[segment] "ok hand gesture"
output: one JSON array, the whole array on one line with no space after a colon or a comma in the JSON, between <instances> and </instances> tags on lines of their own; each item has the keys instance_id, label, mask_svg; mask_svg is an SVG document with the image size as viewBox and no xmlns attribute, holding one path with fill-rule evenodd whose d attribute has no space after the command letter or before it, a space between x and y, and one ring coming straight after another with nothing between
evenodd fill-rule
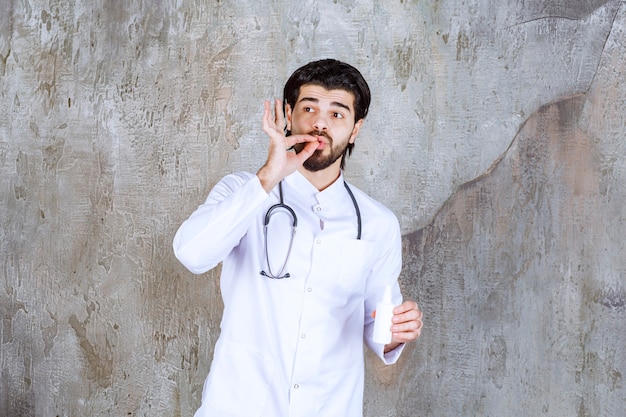
<instances>
[{"instance_id":1,"label":"ok hand gesture","mask_svg":"<svg viewBox=\"0 0 626 417\"><path fill-rule=\"evenodd\" d=\"M271 104L268 100L264 102L263 127L264 132L269 136L269 148L267 161L265 163L257 173L263 187L268 192L286 176L297 170L313 153L318 146L318 142L316 138L310 135L295 135L285 136L284 129L286 125L282 107L282 101L277 99L275 103L274 115L272 115ZM307 143L300 152L296 153L290 150L296 143Z\"/></svg>"}]
</instances>

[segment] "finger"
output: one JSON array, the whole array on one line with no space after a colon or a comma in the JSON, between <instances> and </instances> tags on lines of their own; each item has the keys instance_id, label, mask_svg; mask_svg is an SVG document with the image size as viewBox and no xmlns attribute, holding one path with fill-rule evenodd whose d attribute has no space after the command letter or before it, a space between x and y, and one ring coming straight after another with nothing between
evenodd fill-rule
<instances>
[{"instance_id":1,"label":"finger","mask_svg":"<svg viewBox=\"0 0 626 417\"><path fill-rule=\"evenodd\" d=\"M419 317L421 313L416 302L412 301L407 301L394 308L394 316L398 321L407 320Z\"/></svg>"},{"instance_id":2,"label":"finger","mask_svg":"<svg viewBox=\"0 0 626 417\"><path fill-rule=\"evenodd\" d=\"M413 320L405 321L397 323L394 323L391 327L392 332L408 332L416 330L420 328L422 324L421 325L421 320L415 319Z\"/></svg>"},{"instance_id":3,"label":"finger","mask_svg":"<svg viewBox=\"0 0 626 417\"><path fill-rule=\"evenodd\" d=\"M401 304L394 307L394 311L393 309L394 314L401 314L412 309L411 303L410 301L406 301Z\"/></svg>"},{"instance_id":4,"label":"finger","mask_svg":"<svg viewBox=\"0 0 626 417\"><path fill-rule=\"evenodd\" d=\"M273 123L270 105L270 101L266 100L264 102L264 109L262 121L263 130L267 133L268 129L274 128L272 127Z\"/></svg>"},{"instance_id":5,"label":"finger","mask_svg":"<svg viewBox=\"0 0 626 417\"><path fill-rule=\"evenodd\" d=\"M286 138L287 142L288 145L292 146L299 143L311 142L315 142L316 147L318 143L317 138L311 135L305 134L294 134L296 135L291 135Z\"/></svg>"},{"instance_id":6,"label":"finger","mask_svg":"<svg viewBox=\"0 0 626 417\"><path fill-rule=\"evenodd\" d=\"M398 324L407 323L415 321L421 321L423 316L420 312L414 311L409 311L409 312L399 315L393 317L391 321L395 324Z\"/></svg>"},{"instance_id":7,"label":"finger","mask_svg":"<svg viewBox=\"0 0 626 417\"><path fill-rule=\"evenodd\" d=\"M393 339L399 342L405 342L409 341L414 340L420 337L423 325L421 321L415 321L397 325L392 326L392 335Z\"/></svg>"},{"instance_id":8,"label":"finger","mask_svg":"<svg viewBox=\"0 0 626 417\"><path fill-rule=\"evenodd\" d=\"M283 109L282 100L276 98L275 103L275 124L277 129L285 130L285 122Z\"/></svg>"},{"instance_id":9,"label":"finger","mask_svg":"<svg viewBox=\"0 0 626 417\"><path fill-rule=\"evenodd\" d=\"M299 144L306 144L299 151L297 154L293 154L293 158L300 163L304 163L315 151L319 145L319 143L315 137L310 135L293 135L285 137L286 147L287 149L291 149L294 145Z\"/></svg>"},{"instance_id":10,"label":"finger","mask_svg":"<svg viewBox=\"0 0 626 417\"><path fill-rule=\"evenodd\" d=\"M392 335L392 341L398 343L404 343L412 341L418 339L421 335L421 328L420 330L416 330L405 332L397 332L399 333L394 332Z\"/></svg>"},{"instance_id":11,"label":"finger","mask_svg":"<svg viewBox=\"0 0 626 417\"><path fill-rule=\"evenodd\" d=\"M417 316L417 317L409 320L396 323L392 324L392 332L403 333L408 337L416 338L421 335L421 331L423 327L423 314L419 310Z\"/></svg>"}]
</instances>

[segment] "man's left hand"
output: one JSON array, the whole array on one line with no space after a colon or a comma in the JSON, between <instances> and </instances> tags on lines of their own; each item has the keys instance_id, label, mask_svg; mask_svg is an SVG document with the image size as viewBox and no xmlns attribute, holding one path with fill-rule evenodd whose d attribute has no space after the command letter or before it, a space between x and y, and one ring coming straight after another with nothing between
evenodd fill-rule
<instances>
[{"instance_id":1,"label":"man's left hand","mask_svg":"<svg viewBox=\"0 0 626 417\"><path fill-rule=\"evenodd\" d=\"M415 301L407 300L400 305L395 307L393 311L394 314L392 320L392 340L390 344L386 345L384 351L388 352L396 348L401 344L417 339L420 337L423 324L422 320L423 314Z\"/></svg>"}]
</instances>

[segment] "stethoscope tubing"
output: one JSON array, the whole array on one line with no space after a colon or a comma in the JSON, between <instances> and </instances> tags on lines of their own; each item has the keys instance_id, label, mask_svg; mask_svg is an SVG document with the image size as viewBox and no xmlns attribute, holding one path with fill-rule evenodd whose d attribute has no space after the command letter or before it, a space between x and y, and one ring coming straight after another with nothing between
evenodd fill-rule
<instances>
[{"instance_id":1,"label":"stethoscope tubing","mask_svg":"<svg viewBox=\"0 0 626 417\"><path fill-rule=\"evenodd\" d=\"M279 203L272 205L265 214L263 227L264 231L264 236L265 254L268 272L262 270L260 274L272 279L280 279L289 278L291 274L287 273L283 274L289 259L297 227L297 217L295 212L291 207L284 203L284 199L282 185L282 180L279 184ZM267 236L268 227L271 216L275 213L277 209L284 209L292 216L292 231L289 246L285 260L277 275L273 273L270 263ZM361 240L362 226L362 222L360 210L358 204L354 195L346 181L344 181L344 185L353 203L357 219L357 240Z\"/></svg>"}]
</instances>

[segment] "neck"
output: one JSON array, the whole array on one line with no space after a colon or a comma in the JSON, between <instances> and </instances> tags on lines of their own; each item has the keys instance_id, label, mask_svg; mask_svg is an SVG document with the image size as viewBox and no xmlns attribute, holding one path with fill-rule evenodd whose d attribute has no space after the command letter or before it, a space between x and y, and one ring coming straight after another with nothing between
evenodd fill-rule
<instances>
[{"instance_id":1,"label":"neck","mask_svg":"<svg viewBox=\"0 0 626 417\"><path fill-rule=\"evenodd\" d=\"M336 163L325 169L318 171L313 172L301 167L298 170L304 177L320 191L322 191L328 187L336 181L339 177L341 173L340 167L339 163ZM336 161L340 162L340 160Z\"/></svg>"}]
</instances>

